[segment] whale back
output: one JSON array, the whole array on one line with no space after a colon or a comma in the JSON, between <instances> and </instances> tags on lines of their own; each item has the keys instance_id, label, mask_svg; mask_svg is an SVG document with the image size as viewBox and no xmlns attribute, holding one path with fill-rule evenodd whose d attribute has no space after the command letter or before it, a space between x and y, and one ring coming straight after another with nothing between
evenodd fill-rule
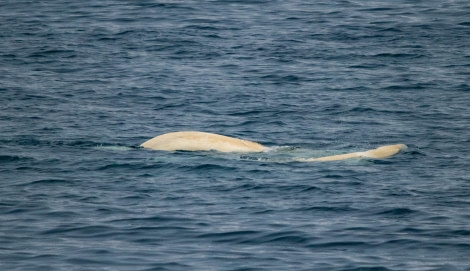
<instances>
[{"instance_id":1,"label":"whale back","mask_svg":"<svg viewBox=\"0 0 470 271\"><path fill-rule=\"evenodd\" d=\"M153 138L141 144L142 147L154 150L173 151L183 150L186 151L209 151L213 150L221 152L260 152L266 150L266 147L258 143L254 142L211 133L192 131L183 131L179 132L174 132L161 135Z\"/></svg>"}]
</instances>

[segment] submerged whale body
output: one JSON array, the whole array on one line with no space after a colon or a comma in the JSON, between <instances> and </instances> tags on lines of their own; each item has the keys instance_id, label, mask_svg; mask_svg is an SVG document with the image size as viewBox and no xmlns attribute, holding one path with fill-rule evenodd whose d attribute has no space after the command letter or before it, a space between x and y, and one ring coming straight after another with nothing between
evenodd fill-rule
<instances>
[{"instance_id":1,"label":"submerged whale body","mask_svg":"<svg viewBox=\"0 0 470 271\"><path fill-rule=\"evenodd\" d=\"M245 140L211 133L192 131L183 131L164 134L153 138L139 145L148 149L166 151L205 151L234 152L246 153L249 152L261 152L269 150L269 148L253 141ZM381 159L389 157L407 148L405 144L397 144L382 146L371 150L360 152L356 152L316 158L303 158L295 159L296 161L305 162L343 160L353 158L364 158Z\"/></svg>"}]
</instances>

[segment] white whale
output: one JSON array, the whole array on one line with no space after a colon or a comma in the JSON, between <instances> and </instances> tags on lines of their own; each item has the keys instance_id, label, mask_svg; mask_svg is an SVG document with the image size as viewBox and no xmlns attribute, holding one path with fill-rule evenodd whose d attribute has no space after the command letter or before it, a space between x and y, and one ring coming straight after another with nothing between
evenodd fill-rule
<instances>
[{"instance_id":1,"label":"white whale","mask_svg":"<svg viewBox=\"0 0 470 271\"><path fill-rule=\"evenodd\" d=\"M142 147L154 150L175 151L179 150L190 151L208 151L213 150L223 152L261 152L267 150L268 148L258 143L211 133L191 131L183 131L181 132L176 132L164 134L153 138L141 144Z\"/></svg>"},{"instance_id":2,"label":"white whale","mask_svg":"<svg viewBox=\"0 0 470 271\"><path fill-rule=\"evenodd\" d=\"M235 138L212 133L193 131L182 131L169 133L157 136L139 145L148 149L166 151L210 151L212 150L222 152L239 152L243 153L252 152L261 152L269 150L269 148L258 143L252 141ZM356 152L330 156L315 158L301 158L295 159L295 161L306 162L343 160L353 158L365 158L380 159L387 158L407 148L405 144L396 144L383 146L374 149L361 152Z\"/></svg>"}]
</instances>

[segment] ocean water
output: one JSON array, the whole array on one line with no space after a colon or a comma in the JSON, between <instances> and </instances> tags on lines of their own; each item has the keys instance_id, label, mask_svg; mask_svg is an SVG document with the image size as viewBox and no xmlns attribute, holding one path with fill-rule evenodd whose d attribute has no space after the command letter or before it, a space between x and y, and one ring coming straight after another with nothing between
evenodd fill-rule
<instances>
[{"instance_id":1,"label":"ocean water","mask_svg":"<svg viewBox=\"0 0 470 271\"><path fill-rule=\"evenodd\" d=\"M176 1L134 0L72 1L66 0L44 1L2 0L0 10L0 270L470 270L470 86L470 3L466 1L389 1L227 0ZM143 142L159 134L182 130L198 130L253 140L277 149L273 152L257 154L222 154L214 152L156 152L137 147ZM356 160L316 163L296 163L294 157L309 157L363 150L397 142L409 145L406 151L386 160Z\"/></svg>"}]
</instances>

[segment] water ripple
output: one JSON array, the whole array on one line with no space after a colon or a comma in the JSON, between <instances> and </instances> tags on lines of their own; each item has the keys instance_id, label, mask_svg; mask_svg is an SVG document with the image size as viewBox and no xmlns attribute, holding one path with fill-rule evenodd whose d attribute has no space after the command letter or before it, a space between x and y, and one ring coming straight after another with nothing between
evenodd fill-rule
<instances>
[{"instance_id":1,"label":"water ripple","mask_svg":"<svg viewBox=\"0 0 470 271\"><path fill-rule=\"evenodd\" d=\"M0 1L0 270L468 270L469 233L468 196L470 190L468 168L470 113L467 99L470 69L468 4L464 1L307 1L217 1ZM138 146L147 139L163 133L182 130L200 130L254 140L272 148L265 153L235 154L149 151ZM356 160L326 163L298 163L295 158L315 157L357 151L391 143L406 143L410 149L388 160Z\"/></svg>"}]
</instances>

